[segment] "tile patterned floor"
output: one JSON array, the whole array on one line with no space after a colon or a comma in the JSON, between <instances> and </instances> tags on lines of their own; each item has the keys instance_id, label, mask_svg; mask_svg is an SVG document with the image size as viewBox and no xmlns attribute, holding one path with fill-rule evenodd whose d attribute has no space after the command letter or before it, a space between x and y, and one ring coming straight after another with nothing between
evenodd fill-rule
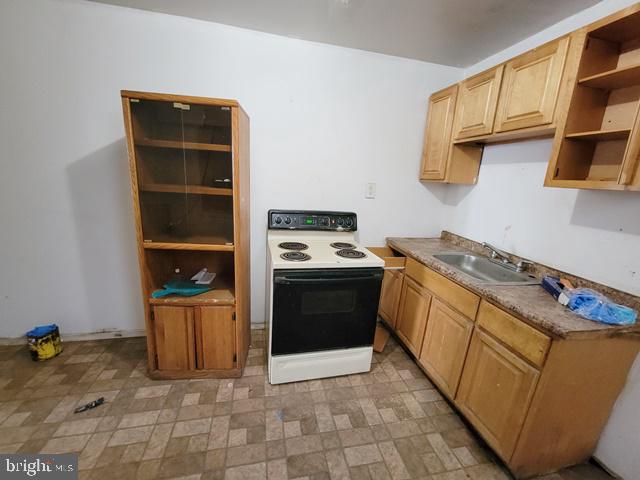
<instances>
[{"instance_id":1,"label":"tile patterned floor","mask_svg":"<svg viewBox=\"0 0 640 480\"><path fill-rule=\"evenodd\" d=\"M494 480L510 478L486 448L461 421L403 350L392 339L382 354L376 354L371 373L277 386L268 385L265 374L263 331L255 329L246 374L237 380L152 381L145 376L145 344L142 338L67 343L61 356L43 363L31 362L25 347L0 347L0 452L79 453L80 479L128 478L141 480L172 478L246 480L257 479L369 479ZM593 466L585 465L540 478L547 480L602 480L610 478ZM81 414L72 414L73 407L103 396L107 404Z\"/></svg>"}]
</instances>

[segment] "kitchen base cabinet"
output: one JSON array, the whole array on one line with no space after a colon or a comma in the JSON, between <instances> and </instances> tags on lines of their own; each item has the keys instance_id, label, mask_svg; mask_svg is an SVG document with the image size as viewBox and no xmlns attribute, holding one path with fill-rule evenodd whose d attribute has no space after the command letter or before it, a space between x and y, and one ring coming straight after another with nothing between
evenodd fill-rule
<instances>
[{"instance_id":1,"label":"kitchen base cabinet","mask_svg":"<svg viewBox=\"0 0 640 480\"><path fill-rule=\"evenodd\" d=\"M408 348L415 356L419 356L424 336L431 299L431 294L417 283L409 277L405 277L400 302L396 333Z\"/></svg>"},{"instance_id":2,"label":"kitchen base cabinet","mask_svg":"<svg viewBox=\"0 0 640 480\"><path fill-rule=\"evenodd\" d=\"M514 452L509 458L503 458L516 478L526 478L556 471L567 466L585 462L592 456L611 411L626 382L628 374L638 353L638 340L629 335L609 338L575 339L557 340L553 342L539 380Z\"/></svg>"},{"instance_id":3,"label":"kitchen base cabinet","mask_svg":"<svg viewBox=\"0 0 640 480\"><path fill-rule=\"evenodd\" d=\"M460 314L436 298L433 298L429 314L424 341L420 355L419 362L445 394L451 398L455 397L473 328L473 321Z\"/></svg>"},{"instance_id":4,"label":"kitchen base cabinet","mask_svg":"<svg viewBox=\"0 0 640 480\"><path fill-rule=\"evenodd\" d=\"M402 271L400 270L385 269L381 290L379 309L378 314L394 329L396 325L397 316L404 275Z\"/></svg>"},{"instance_id":5,"label":"kitchen base cabinet","mask_svg":"<svg viewBox=\"0 0 640 480\"><path fill-rule=\"evenodd\" d=\"M504 459L510 458L522 427L537 381L539 372L481 330L476 330L473 335L456 399L457 406L496 452Z\"/></svg>"},{"instance_id":6,"label":"kitchen base cabinet","mask_svg":"<svg viewBox=\"0 0 640 480\"><path fill-rule=\"evenodd\" d=\"M637 337L609 331L580 331L560 337L523 320L413 258L407 258L395 332L400 342L415 356L417 364L493 449L517 479L546 474L587 461L595 450L598 440L640 348Z\"/></svg>"}]
</instances>

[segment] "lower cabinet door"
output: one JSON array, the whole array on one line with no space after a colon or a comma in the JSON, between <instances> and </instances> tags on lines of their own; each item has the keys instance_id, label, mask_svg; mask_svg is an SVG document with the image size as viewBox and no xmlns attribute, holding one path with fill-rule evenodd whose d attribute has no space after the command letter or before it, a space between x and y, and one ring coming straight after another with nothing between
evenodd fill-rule
<instances>
[{"instance_id":1,"label":"lower cabinet door","mask_svg":"<svg viewBox=\"0 0 640 480\"><path fill-rule=\"evenodd\" d=\"M154 328L157 362L157 369L162 370L190 370L196 368L194 330L194 312L192 307L156 306L152 309L154 313Z\"/></svg>"},{"instance_id":2,"label":"lower cabinet door","mask_svg":"<svg viewBox=\"0 0 640 480\"><path fill-rule=\"evenodd\" d=\"M420 355L431 299L431 295L422 287L410 278L405 276L401 295L396 332L403 341L409 350L417 357Z\"/></svg>"},{"instance_id":3,"label":"lower cabinet door","mask_svg":"<svg viewBox=\"0 0 640 480\"><path fill-rule=\"evenodd\" d=\"M455 311L436 298L432 299L423 345L419 359L425 369L443 391L453 398L457 390L473 329L473 322L461 314Z\"/></svg>"},{"instance_id":4,"label":"lower cabinet door","mask_svg":"<svg viewBox=\"0 0 640 480\"><path fill-rule=\"evenodd\" d=\"M214 306L210 307L195 307L197 362L197 368L214 370L221 369L230 369L236 366L236 355L234 307L230 306Z\"/></svg>"},{"instance_id":5,"label":"lower cabinet door","mask_svg":"<svg viewBox=\"0 0 640 480\"><path fill-rule=\"evenodd\" d=\"M539 372L484 332L476 329L473 334L456 399L456 403L462 412L477 429L493 449L507 462L512 454L538 380Z\"/></svg>"},{"instance_id":6,"label":"lower cabinet door","mask_svg":"<svg viewBox=\"0 0 640 480\"><path fill-rule=\"evenodd\" d=\"M380 315L394 330L396 326L396 320L402 286L402 283L404 274L399 270L385 270L382 283L379 310Z\"/></svg>"}]
</instances>

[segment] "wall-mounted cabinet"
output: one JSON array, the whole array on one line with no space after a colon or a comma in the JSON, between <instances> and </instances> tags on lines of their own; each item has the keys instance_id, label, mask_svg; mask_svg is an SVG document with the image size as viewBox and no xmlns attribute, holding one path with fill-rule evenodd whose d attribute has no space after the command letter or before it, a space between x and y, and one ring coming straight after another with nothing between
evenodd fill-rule
<instances>
[{"instance_id":1,"label":"wall-mounted cabinet","mask_svg":"<svg viewBox=\"0 0 640 480\"><path fill-rule=\"evenodd\" d=\"M551 124L553 120L569 44L569 37L565 37L559 40L544 45L509 61L505 64L504 73L495 122L495 132L502 132Z\"/></svg>"},{"instance_id":2,"label":"wall-mounted cabinet","mask_svg":"<svg viewBox=\"0 0 640 480\"><path fill-rule=\"evenodd\" d=\"M425 130L421 174L421 180L445 180L447 163L451 146L451 135L457 96L458 86L454 85L431 95L429 100L427 121Z\"/></svg>"},{"instance_id":3,"label":"wall-mounted cabinet","mask_svg":"<svg viewBox=\"0 0 640 480\"><path fill-rule=\"evenodd\" d=\"M544 185L558 187L621 190L640 190L640 122L639 118L640 102L640 6L635 6L592 25L580 31L583 39L577 78L572 85L571 100L554 140L554 146Z\"/></svg>"},{"instance_id":4,"label":"wall-mounted cabinet","mask_svg":"<svg viewBox=\"0 0 640 480\"><path fill-rule=\"evenodd\" d=\"M129 154L132 191L147 336L148 370L154 378L175 378L240 376L246 360L250 336L249 198L249 118L236 101L138 92L122 91L122 99ZM203 268L216 273L211 290L194 296L172 295L154 299L151 294L179 275L185 281Z\"/></svg>"},{"instance_id":5,"label":"wall-mounted cabinet","mask_svg":"<svg viewBox=\"0 0 640 480\"><path fill-rule=\"evenodd\" d=\"M467 184L476 184L484 144L553 135L558 112L562 110L562 87L575 72L577 61L568 61L573 40L569 35L525 53L505 63L469 78L455 85L434 94L430 99L420 177L421 181ZM452 123L449 116L451 105L455 100L455 108Z\"/></svg>"},{"instance_id":6,"label":"wall-mounted cabinet","mask_svg":"<svg viewBox=\"0 0 640 480\"><path fill-rule=\"evenodd\" d=\"M501 65L464 80L459 85L458 100L456 104L453 132L454 141L467 138L488 135L493 132L494 122L504 67Z\"/></svg>"},{"instance_id":7,"label":"wall-mounted cabinet","mask_svg":"<svg viewBox=\"0 0 640 480\"><path fill-rule=\"evenodd\" d=\"M640 3L516 57L498 66L469 78L432 96L428 115L420 176L421 181L470 184L476 183L484 144L555 135L551 157L544 182L546 186L557 187L640 191ZM449 119L453 101L455 105L453 120Z\"/></svg>"}]
</instances>

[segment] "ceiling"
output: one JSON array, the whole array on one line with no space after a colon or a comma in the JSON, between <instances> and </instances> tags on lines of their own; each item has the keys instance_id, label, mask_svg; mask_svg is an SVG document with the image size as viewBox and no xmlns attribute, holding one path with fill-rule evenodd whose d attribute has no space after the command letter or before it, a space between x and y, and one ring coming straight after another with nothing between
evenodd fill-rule
<instances>
[{"instance_id":1,"label":"ceiling","mask_svg":"<svg viewBox=\"0 0 640 480\"><path fill-rule=\"evenodd\" d=\"M459 67L467 67L579 11L595 4L600 0L179 0L92 0L118 5L210 21L279 35L354 48Z\"/></svg>"}]
</instances>

